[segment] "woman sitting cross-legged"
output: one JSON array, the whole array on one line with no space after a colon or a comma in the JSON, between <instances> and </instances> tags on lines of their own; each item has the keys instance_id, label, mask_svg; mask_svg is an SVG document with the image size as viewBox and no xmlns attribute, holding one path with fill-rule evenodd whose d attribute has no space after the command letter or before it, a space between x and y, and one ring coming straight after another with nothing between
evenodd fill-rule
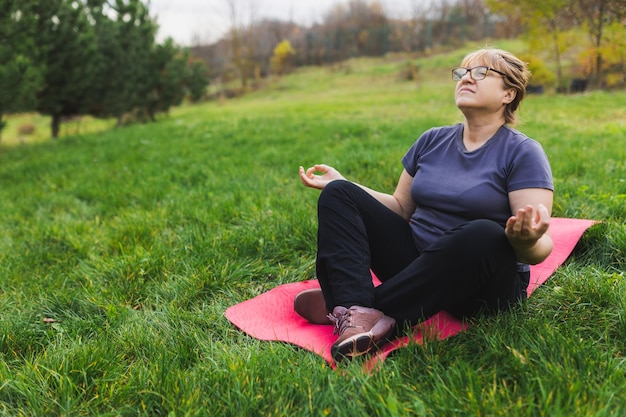
<instances>
[{"instance_id":1,"label":"woman sitting cross-legged","mask_svg":"<svg viewBox=\"0 0 626 417\"><path fill-rule=\"evenodd\" d=\"M302 292L293 300L296 312L314 324L334 324L338 339L330 349L335 360L362 355L380 347L396 334L397 327L420 323L443 309L459 317L470 317L481 310L496 312L504 310L525 299L529 278L529 265L543 261L552 251L552 241L548 233L553 197L553 184L549 162L540 144L511 127L515 120L515 113L524 96L529 76L526 64L510 53L496 49L482 49L468 55L453 72L456 104L465 117L462 123L428 130L411 146L402 159L403 169L393 195L382 193L348 181L334 168L322 164L299 170L303 185L322 190L318 203L318 232L316 270L321 289ZM374 288L370 271L383 282Z\"/></svg>"}]
</instances>

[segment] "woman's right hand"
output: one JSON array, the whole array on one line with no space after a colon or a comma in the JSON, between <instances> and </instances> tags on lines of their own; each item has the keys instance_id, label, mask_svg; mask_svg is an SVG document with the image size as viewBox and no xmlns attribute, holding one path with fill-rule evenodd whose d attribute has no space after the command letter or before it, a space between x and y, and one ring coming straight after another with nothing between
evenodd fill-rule
<instances>
[{"instance_id":1,"label":"woman's right hand","mask_svg":"<svg viewBox=\"0 0 626 417\"><path fill-rule=\"evenodd\" d=\"M345 179L337 170L332 167L322 164L317 164L305 170L301 165L299 168L299 173L301 181L305 186L318 189L322 189L329 183L335 180Z\"/></svg>"}]
</instances>

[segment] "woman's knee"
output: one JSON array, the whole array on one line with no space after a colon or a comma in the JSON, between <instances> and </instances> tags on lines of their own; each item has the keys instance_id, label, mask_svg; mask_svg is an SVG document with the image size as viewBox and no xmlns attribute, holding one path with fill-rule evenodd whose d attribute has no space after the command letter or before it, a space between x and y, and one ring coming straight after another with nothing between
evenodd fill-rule
<instances>
[{"instance_id":1,"label":"woman's knee","mask_svg":"<svg viewBox=\"0 0 626 417\"><path fill-rule=\"evenodd\" d=\"M493 220L483 219L478 219L470 221L463 226L468 234L473 234L479 237L496 238L500 238L505 237L504 228Z\"/></svg>"},{"instance_id":2,"label":"woman's knee","mask_svg":"<svg viewBox=\"0 0 626 417\"><path fill-rule=\"evenodd\" d=\"M453 230L453 233L459 241L464 246L466 251L480 253L486 251L490 251L494 249L502 249L510 247L502 226L492 220L482 219L478 219L466 223Z\"/></svg>"},{"instance_id":3,"label":"woman's knee","mask_svg":"<svg viewBox=\"0 0 626 417\"><path fill-rule=\"evenodd\" d=\"M476 228L473 241L477 249L485 253L490 253L492 257L496 257L501 261L507 260L512 262L516 261L514 252L502 226L495 222L490 220L477 220L475 225L472 226Z\"/></svg>"},{"instance_id":4,"label":"woman's knee","mask_svg":"<svg viewBox=\"0 0 626 417\"><path fill-rule=\"evenodd\" d=\"M319 203L323 203L329 200L334 200L349 195L351 190L356 186L352 183L346 180L336 180L327 184L322 191L319 197Z\"/></svg>"}]
</instances>

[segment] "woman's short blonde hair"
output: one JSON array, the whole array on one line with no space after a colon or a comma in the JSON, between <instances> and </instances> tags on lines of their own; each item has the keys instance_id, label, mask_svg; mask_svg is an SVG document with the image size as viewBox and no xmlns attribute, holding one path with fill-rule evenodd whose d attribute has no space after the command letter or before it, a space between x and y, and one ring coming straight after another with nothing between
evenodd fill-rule
<instances>
[{"instance_id":1,"label":"woman's short blonde hair","mask_svg":"<svg viewBox=\"0 0 626 417\"><path fill-rule=\"evenodd\" d=\"M484 48L469 54L463 60L461 65L466 68L470 63L474 66L481 65L485 65L504 73L507 77L502 77L505 89L514 89L516 93L515 97L510 103L505 106L504 116L506 124L513 124L517 121L515 113L524 97L531 74L527 67L527 64L509 52L500 49L492 48Z\"/></svg>"}]
</instances>

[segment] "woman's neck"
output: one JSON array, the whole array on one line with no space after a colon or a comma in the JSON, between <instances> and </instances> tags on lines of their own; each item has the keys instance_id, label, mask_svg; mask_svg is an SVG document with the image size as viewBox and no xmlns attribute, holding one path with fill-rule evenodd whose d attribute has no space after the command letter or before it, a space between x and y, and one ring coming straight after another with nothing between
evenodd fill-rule
<instances>
[{"instance_id":1,"label":"woman's neck","mask_svg":"<svg viewBox=\"0 0 626 417\"><path fill-rule=\"evenodd\" d=\"M486 120L470 120L466 119L464 123L463 136L463 142L465 147L469 152L480 147L486 143L498 130L504 123L503 118L493 118Z\"/></svg>"}]
</instances>

